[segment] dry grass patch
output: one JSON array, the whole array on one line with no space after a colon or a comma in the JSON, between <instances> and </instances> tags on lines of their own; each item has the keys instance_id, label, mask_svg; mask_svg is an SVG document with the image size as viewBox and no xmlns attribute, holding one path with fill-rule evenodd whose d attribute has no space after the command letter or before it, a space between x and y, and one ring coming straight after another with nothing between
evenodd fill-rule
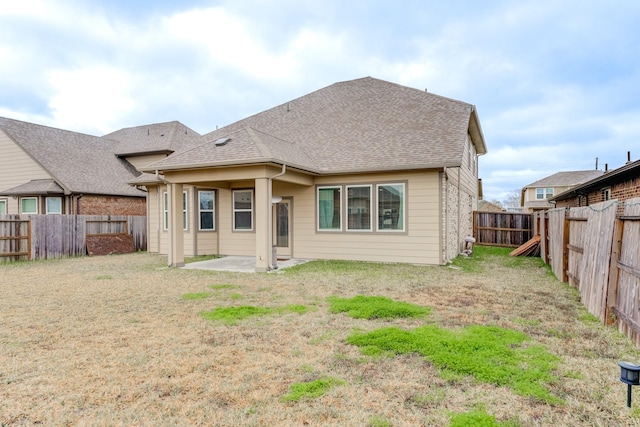
<instances>
[{"instance_id":1,"label":"dry grass patch","mask_svg":"<svg viewBox=\"0 0 640 427\"><path fill-rule=\"evenodd\" d=\"M415 425L448 426L467 414L510 426L560 425L565 426L640 424L637 394L630 410L626 408L626 389L619 381L618 360L640 360L638 351L619 333L594 321L580 304L576 290L555 280L537 259L509 259L504 252L478 249L472 258L457 260L453 268L342 262L312 262L274 274L249 274L165 268L165 257L137 254L0 265L0 423L3 427L39 425L121 425L320 426ZM409 332L428 326L444 331L461 331L479 325L501 328L527 335L526 346L539 346L560 359L547 386L550 394L563 400L554 406L533 397L515 392L510 383L498 384L484 382L471 375L446 376L440 366L417 351L385 358L362 354L359 347L346 341L356 331L364 335L386 327ZM331 296L348 299L360 296L378 296L432 309L427 317L361 319L330 312ZM247 318L233 325L205 320L200 313L240 306L233 295L242 295L242 305L263 308L302 306L310 308L305 314L281 313ZM326 389L320 397L289 402L280 401L296 385L325 378L340 379L344 384ZM207 298L184 299L187 294L209 293Z\"/></svg>"}]
</instances>

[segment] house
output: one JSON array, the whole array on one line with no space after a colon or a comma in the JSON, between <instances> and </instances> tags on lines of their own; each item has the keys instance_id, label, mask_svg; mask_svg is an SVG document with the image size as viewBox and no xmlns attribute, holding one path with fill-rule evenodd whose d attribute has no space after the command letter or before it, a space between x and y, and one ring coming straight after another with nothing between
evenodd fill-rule
<instances>
[{"instance_id":1,"label":"house","mask_svg":"<svg viewBox=\"0 0 640 427\"><path fill-rule=\"evenodd\" d=\"M185 255L213 254L256 256L256 272L273 269L280 257L400 262L424 264L445 264L460 252L465 237L472 234L472 214L478 203L478 156L487 152L476 109L474 105L377 79L369 77L334 84L203 135L200 145L172 153L165 158L140 169L146 173L131 181L132 185L144 186L148 192L149 251L168 254L168 265L182 266Z\"/></svg>"},{"instance_id":2,"label":"house","mask_svg":"<svg viewBox=\"0 0 640 427\"><path fill-rule=\"evenodd\" d=\"M478 202L477 210L481 212L506 212L506 209L500 205L486 200L480 199Z\"/></svg>"},{"instance_id":3,"label":"house","mask_svg":"<svg viewBox=\"0 0 640 427\"><path fill-rule=\"evenodd\" d=\"M584 182L603 175L602 171L596 169L594 170L570 171L559 172L529 184L522 188L521 193L521 204L524 212L532 212L549 209L556 207L550 201L554 196L566 191Z\"/></svg>"},{"instance_id":4,"label":"house","mask_svg":"<svg viewBox=\"0 0 640 427\"><path fill-rule=\"evenodd\" d=\"M146 215L146 192L127 183L141 174L136 168L169 155L177 146L184 147L192 140L200 140L201 136L178 122L163 123L124 129L104 137L93 136L0 117L0 214L27 214Z\"/></svg>"},{"instance_id":5,"label":"house","mask_svg":"<svg viewBox=\"0 0 640 427\"><path fill-rule=\"evenodd\" d=\"M574 207L587 206L604 201L617 199L620 203L632 198L640 197L640 160L630 161L630 153L627 162L623 167L608 171L597 177L581 184L555 196L549 200L555 203L557 207ZM623 207L621 204L618 208L618 213L622 215Z\"/></svg>"}]
</instances>

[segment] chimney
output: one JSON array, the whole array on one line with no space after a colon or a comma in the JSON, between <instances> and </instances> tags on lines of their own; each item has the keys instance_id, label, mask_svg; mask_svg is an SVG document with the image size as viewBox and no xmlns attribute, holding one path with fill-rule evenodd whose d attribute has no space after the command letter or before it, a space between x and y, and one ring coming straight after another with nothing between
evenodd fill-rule
<instances>
[{"instance_id":1,"label":"chimney","mask_svg":"<svg viewBox=\"0 0 640 427\"><path fill-rule=\"evenodd\" d=\"M631 155L629 150L627 153L627 163L626 161L627 165L629 163L631 163Z\"/></svg>"}]
</instances>

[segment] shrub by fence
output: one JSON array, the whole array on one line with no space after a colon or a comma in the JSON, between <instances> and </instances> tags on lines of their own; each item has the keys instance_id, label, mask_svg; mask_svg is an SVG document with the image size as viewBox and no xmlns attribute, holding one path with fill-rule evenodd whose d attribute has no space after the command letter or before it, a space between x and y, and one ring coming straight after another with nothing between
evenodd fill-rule
<instances>
[{"instance_id":1,"label":"shrub by fence","mask_svg":"<svg viewBox=\"0 0 640 427\"><path fill-rule=\"evenodd\" d=\"M135 250L146 250L147 245L146 226L146 216L106 215L102 216L90 215L0 215L0 262L24 259L47 259L87 255L86 236L96 234L126 233L132 235Z\"/></svg>"},{"instance_id":2,"label":"shrub by fence","mask_svg":"<svg viewBox=\"0 0 640 427\"><path fill-rule=\"evenodd\" d=\"M572 285L579 290L582 303L586 306L588 310L606 324L616 323L619 330L626 334L640 347L640 197L619 204L616 200L596 204L591 206L566 209L554 209L547 212L534 214L536 218L536 223L540 222L541 237L548 244L541 255L550 265L557 278ZM622 204L624 215L616 216L617 206Z\"/></svg>"}]
</instances>

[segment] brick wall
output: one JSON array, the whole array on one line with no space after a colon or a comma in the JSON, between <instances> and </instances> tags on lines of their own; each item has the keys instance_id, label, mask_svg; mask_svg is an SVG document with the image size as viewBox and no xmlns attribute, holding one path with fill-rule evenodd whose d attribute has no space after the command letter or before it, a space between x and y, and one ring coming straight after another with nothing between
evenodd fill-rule
<instances>
[{"instance_id":1,"label":"brick wall","mask_svg":"<svg viewBox=\"0 0 640 427\"><path fill-rule=\"evenodd\" d=\"M113 196L84 195L79 200L79 210L77 213L83 215L135 215L146 216L146 198L131 197Z\"/></svg>"},{"instance_id":2,"label":"brick wall","mask_svg":"<svg viewBox=\"0 0 640 427\"><path fill-rule=\"evenodd\" d=\"M604 186L603 188L610 188L610 199L615 199L621 202L623 202L631 198L640 197L640 177L637 177L630 180L615 184L609 187ZM557 207L570 207L587 206L587 199L583 196L580 202L578 196L573 198L557 202ZM604 201L604 193L602 189L592 191L588 195L588 204L591 205ZM618 213L621 214L624 206L618 206Z\"/></svg>"}]
</instances>

